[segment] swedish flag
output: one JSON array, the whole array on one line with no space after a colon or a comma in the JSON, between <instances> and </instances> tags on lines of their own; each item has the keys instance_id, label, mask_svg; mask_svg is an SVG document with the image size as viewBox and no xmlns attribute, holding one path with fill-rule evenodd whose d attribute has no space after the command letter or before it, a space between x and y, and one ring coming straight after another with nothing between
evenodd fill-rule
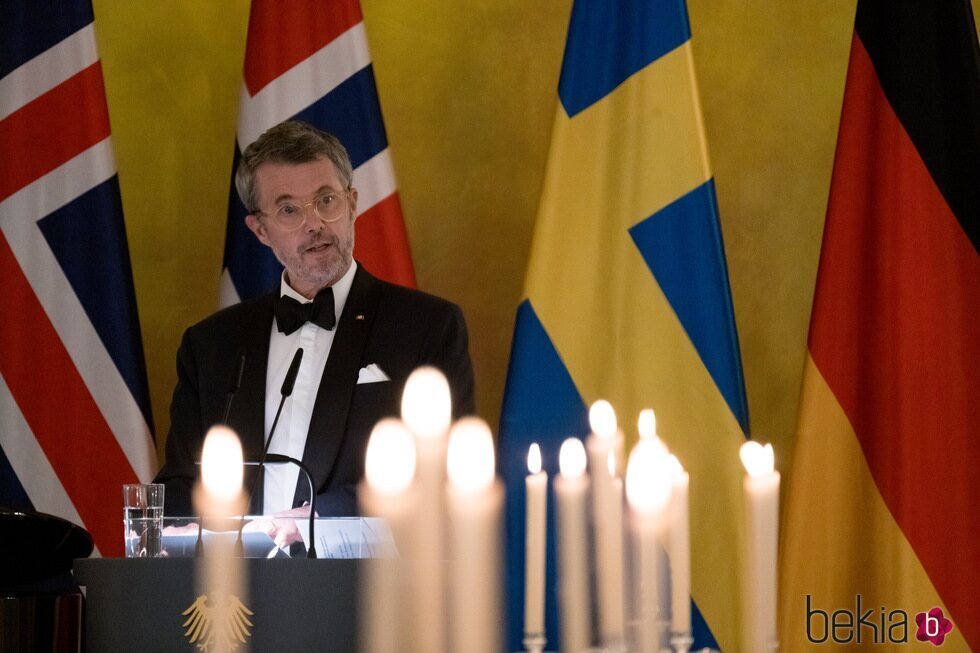
<instances>
[{"instance_id":1,"label":"swedish flag","mask_svg":"<svg viewBox=\"0 0 980 653\"><path fill-rule=\"evenodd\" d=\"M721 231L694 73L688 15L683 0L577 0L573 7L559 86L559 100L523 299L518 309L500 433L501 471L508 483L508 512L510 651L520 648L523 574L523 463L530 441L541 442L549 470L555 474L560 440L588 432L586 406L599 398L609 399L628 423L646 406L656 409L660 434L691 474L692 582L696 645L736 650L739 597L737 543L741 541L741 478L738 451L748 429L748 415ZM556 642L554 542L549 542L548 648Z\"/></svg>"}]
</instances>

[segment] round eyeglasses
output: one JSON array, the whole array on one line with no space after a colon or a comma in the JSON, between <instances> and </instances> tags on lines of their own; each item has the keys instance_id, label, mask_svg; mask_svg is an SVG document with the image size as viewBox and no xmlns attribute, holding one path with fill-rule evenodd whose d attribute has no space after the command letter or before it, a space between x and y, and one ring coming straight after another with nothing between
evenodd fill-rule
<instances>
[{"instance_id":1,"label":"round eyeglasses","mask_svg":"<svg viewBox=\"0 0 980 653\"><path fill-rule=\"evenodd\" d=\"M349 188L342 191L330 191L320 194L312 200L307 202L301 202L290 200L284 200L278 204L274 211L267 213L259 211L253 213L258 217L267 217L283 230L290 231L301 228L307 221L307 207L312 207L314 214L322 221L328 223L337 222L343 215Z\"/></svg>"}]
</instances>

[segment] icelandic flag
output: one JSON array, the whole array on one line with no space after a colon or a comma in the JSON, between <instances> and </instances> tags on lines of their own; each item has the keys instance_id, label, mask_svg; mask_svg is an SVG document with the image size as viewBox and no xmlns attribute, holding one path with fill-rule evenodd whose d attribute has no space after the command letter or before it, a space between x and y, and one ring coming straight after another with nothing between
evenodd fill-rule
<instances>
[{"instance_id":1,"label":"icelandic flag","mask_svg":"<svg viewBox=\"0 0 980 653\"><path fill-rule=\"evenodd\" d=\"M348 150L354 169L353 185L358 189L357 235L354 254L373 274L392 282L414 287L415 277L371 63L359 0L338 0L326 4L312 0L299 0L285 4L269 0L253 0L250 13L232 180L242 151L267 129L287 119L300 119L336 135ZM277 288L282 268L270 250L259 243L245 225L246 210L231 183L220 298L223 307Z\"/></svg>"},{"instance_id":2,"label":"icelandic flag","mask_svg":"<svg viewBox=\"0 0 980 653\"><path fill-rule=\"evenodd\" d=\"M100 63L97 53L92 8L89 0L49 3L16 0L0 5L0 315L0 505L50 513L84 526L92 535L98 552L105 556L123 555L121 485L150 480L157 469L141 337Z\"/></svg>"},{"instance_id":3,"label":"icelandic flag","mask_svg":"<svg viewBox=\"0 0 980 653\"><path fill-rule=\"evenodd\" d=\"M561 440L588 433L587 406L601 397L612 401L628 433L641 408L655 408L661 437L690 473L693 617L695 649L710 645L737 651L740 592L737 582L742 475L738 452L748 430L748 413L721 231L693 67L690 29L685 3L677 0L577 0L573 6L558 91L558 105L522 303L518 309L500 430L500 469L508 487L507 523L510 651L520 649L523 611L524 463L530 442L540 442L548 471L555 475ZM546 618L549 648L557 648L558 617L555 605L555 543L549 537Z\"/></svg>"}]
</instances>

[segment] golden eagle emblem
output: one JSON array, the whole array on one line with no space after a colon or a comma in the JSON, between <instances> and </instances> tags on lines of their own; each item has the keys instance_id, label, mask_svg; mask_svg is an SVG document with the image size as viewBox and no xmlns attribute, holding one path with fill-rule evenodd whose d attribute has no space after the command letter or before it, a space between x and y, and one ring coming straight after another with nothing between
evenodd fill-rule
<instances>
[{"instance_id":1,"label":"golden eagle emblem","mask_svg":"<svg viewBox=\"0 0 980 653\"><path fill-rule=\"evenodd\" d=\"M202 652L234 651L252 635L248 629L254 625L249 619L254 613L245 606L237 596L216 592L197 597L193 604L181 613L188 618L182 625L186 629L184 636Z\"/></svg>"}]
</instances>

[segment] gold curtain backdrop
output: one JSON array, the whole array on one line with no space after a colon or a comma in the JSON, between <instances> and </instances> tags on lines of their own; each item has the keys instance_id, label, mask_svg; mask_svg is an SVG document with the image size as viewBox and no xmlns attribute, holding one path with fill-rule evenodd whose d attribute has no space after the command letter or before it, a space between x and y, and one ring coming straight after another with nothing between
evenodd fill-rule
<instances>
[{"instance_id":1,"label":"gold curtain backdrop","mask_svg":"<svg viewBox=\"0 0 980 653\"><path fill-rule=\"evenodd\" d=\"M395 0L362 0L368 38L420 288L460 303L467 317L477 378L479 414L497 424L507 369L515 310L520 299L556 103L556 89L571 0L493 0L406 2ZM720 209L754 434L775 444L778 466L788 471L809 316L856 2L746 2L742 0L689 0L694 52ZM94 0L97 39L103 65L161 461L175 372L174 357L183 329L215 310L249 5L248 0L186 0L162 3Z\"/></svg>"}]
</instances>

